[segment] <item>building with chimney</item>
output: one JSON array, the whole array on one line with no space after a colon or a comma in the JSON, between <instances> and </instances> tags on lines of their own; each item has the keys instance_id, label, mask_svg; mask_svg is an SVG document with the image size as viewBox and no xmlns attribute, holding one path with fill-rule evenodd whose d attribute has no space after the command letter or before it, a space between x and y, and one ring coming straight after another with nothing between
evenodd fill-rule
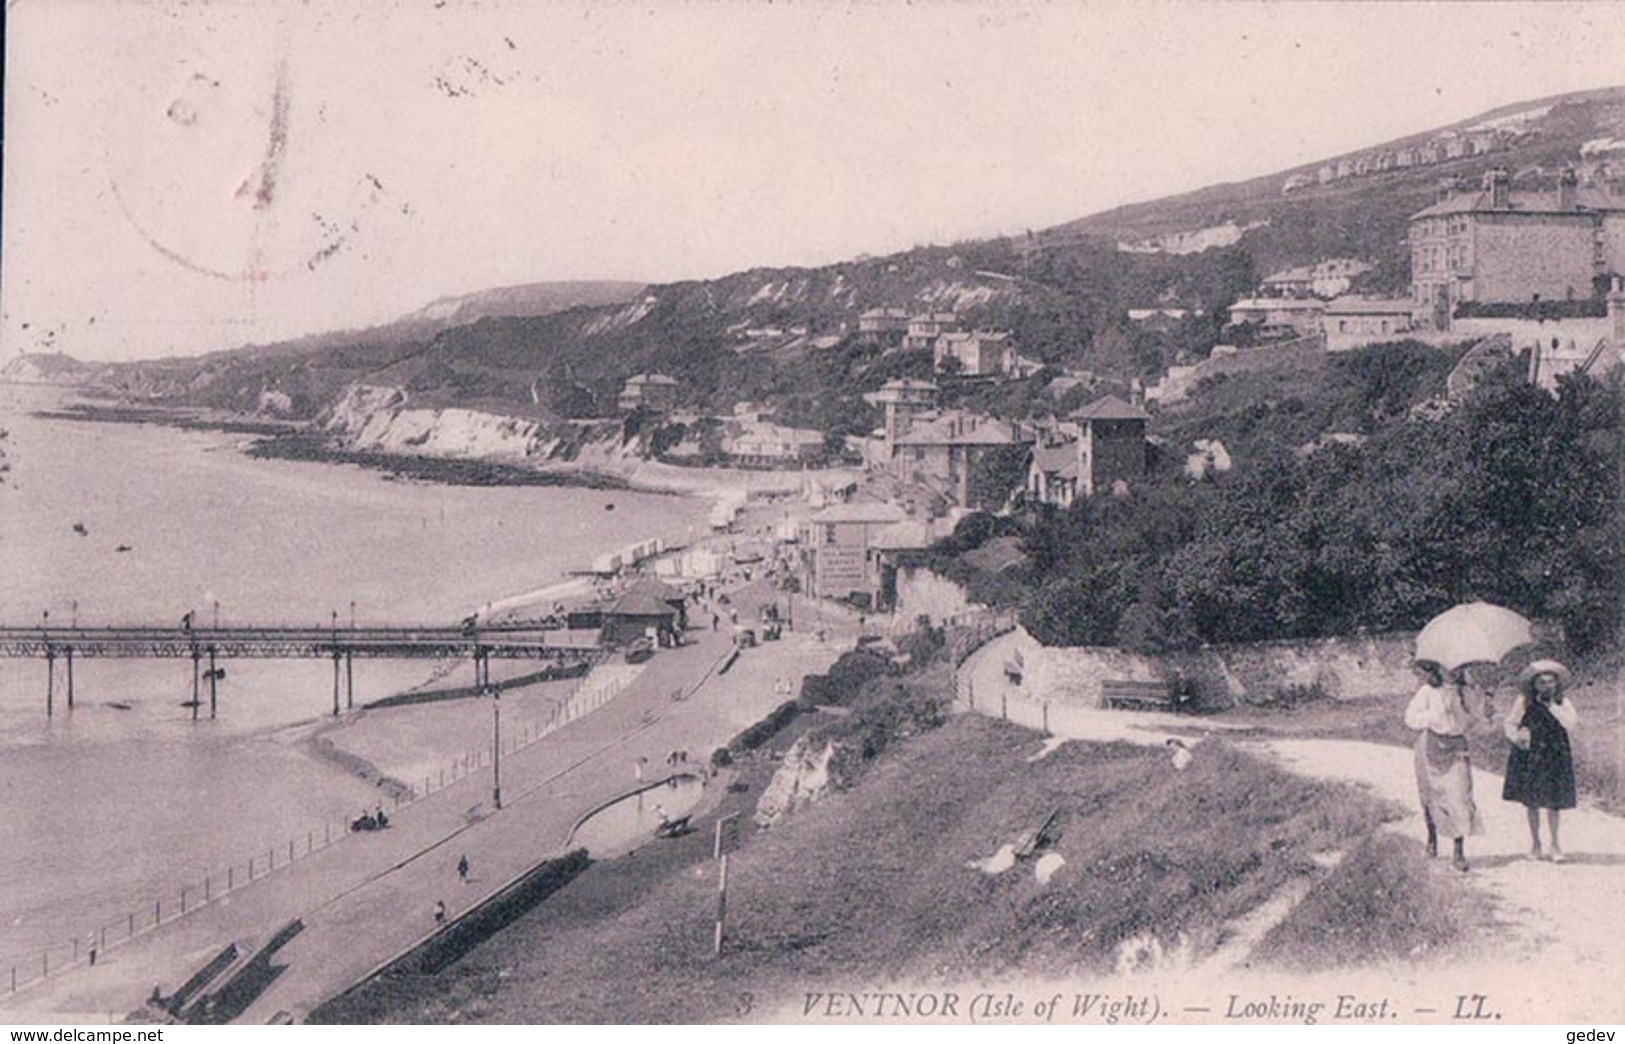
<instances>
[{"instance_id":1,"label":"building with chimney","mask_svg":"<svg viewBox=\"0 0 1625 1044\"><path fill-rule=\"evenodd\" d=\"M913 316L909 320L902 347L911 350L932 349L936 340L941 334L956 332L960 328L957 313L949 312L928 312Z\"/></svg>"},{"instance_id":2,"label":"building with chimney","mask_svg":"<svg viewBox=\"0 0 1625 1044\"><path fill-rule=\"evenodd\" d=\"M1413 304L1409 298L1383 299L1345 296L1334 299L1327 304L1322 320L1328 352L1344 351L1365 345L1395 340L1411 329Z\"/></svg>"},{"instance_id":3,"label":"building with chimney","mask_svg":"<svg viewBox=\"0 0 1625 1044\"><path fill-rule=\"evenodd\" d=\"M951 332L942 334L935 339L933 346L934 367L937 373L973 377L997 376L1005 372L1006 352L1011 349L1008 332L976 331L972 332Z\"/></svg>"},{"instance_id":4,"label":"building with chimney","mask_svg":"<svg viewBox=\"0 0 1625 1044\"><path fill-rule=\"evenodd\" d=\"M1513 192L1509 173L1502 167L1486 172L1479 192L1462 192L1452 178L1441 183L1438 201L1410 218L1413 314L1418 327L1448 331L1461 304L1512 304L1593 299L1606 276L1625 272L1625 195L1616 186L1606 189L1582 188L1572 167L1561 171L1556 192Z\"/></svg>"},{"instance_id":5,"label":"building with chimney","mask_svg":"<svg viewBox=\"0 0 1625 1044\"><path fill-rule=\"evenodd\" d=\"M858 338L862 343L874 345L897 345L908 331L910 317L908 311L900 308L872 308L860 314L858 321Z\"/></svg>"},{"instance_id":6,"label":"building with chimney","mask_svg":"<svg viewBox=\"0 0 1625 1044\"><path fill-rule=\"evenodd\" d=\"M1290 339L1321 333L1325 302L1315 297L1260 297L1237 300L1229 309L1230 324L1250 324L1258 328L1259 337L1268 340Z\"/></svg>"},{"instance_id":7,"label":"building with chimney","mask_svg":"<svg viewBox=\"0 0 1625 1044\"><path fill-rule=\"evenodd\" d=\"M914 417L935 410L939 388L932 382L906 378L890 380L877 391L864 396L865 400L884 409L883 450L885 461L890 461L894 456L897 437L911 429Z\"/></svg>"},{"instance_id":8,"label":"building with chimney","mask_svg":"<svg viewBox=\"0 0 1625 1044\"><path fill-rule=\"evenodd\" d=\"M1113 488L1119 482L1125 483L1143 477L1146 471L1148 412L1109 394L1071 414L1072 423L1056 426L1056 439L1035 448L1028 467L1027 496L1039 502L1066 508L1078 497L1088 497Z\"/></svg>"},{"instance_id":9,"label":"building with chimney","mask_svg":"<svg viewBox=\"0 0 1625 1044\"><path fill-rule=\"evenodd\" d=\"M934 485L961 506L971 506L970 475L977 464L992 452L1028 441L1015 426L997 419L966 411L952 410L933 415L916 415L909 430L896 436L889 469L903 481Z\"/></svg>"}]
</instances>

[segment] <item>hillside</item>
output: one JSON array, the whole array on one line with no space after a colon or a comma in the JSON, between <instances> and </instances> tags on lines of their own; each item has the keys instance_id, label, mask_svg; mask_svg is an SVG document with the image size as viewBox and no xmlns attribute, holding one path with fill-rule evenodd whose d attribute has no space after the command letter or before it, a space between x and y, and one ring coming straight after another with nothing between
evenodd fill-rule
<instances>
[{"instance_id":1,"label":"hillside","mask_svg":"<svg viewBox=\"0 0 1625 1044\"><path fill-rule=\"evenodd\" d=\"M95 373L96 367L72 358L62 352L25 354L9 359L0 369L0 381L24 383L69 384L79 383Z\"/></svg>"},{"instance_id":2,"label":"hillside","mask_svg":"<svg viewBox=\"0 0 1625 1044\"><path fill-rule=\"evenodd\" d=\"M1475 185L1489 165L1506 166L1520 189L1552 189L1562 165L1578 161L1586 143L1625 136L1625 88L1612 88L1512 104L1454 124L1321 161L1241 182L1207 187L1190 193L1117 208L1046 230L1037 237L1042 244L1061 244L1083 237L1103 237L1128 244L1205 229L1248 229L1238 237L1263 273L1332 256L1361 257L1378 263L1373 285L1384 290L1399 289L1408 279L1408 256L1405 250L1406 218L1434 201L1440 179L1455 176ZM1318 181L1321 167L1376 165L1386 153L1395 161L1406 149L1416 152L1414 164L1361 174L1353 172L1323 184ZM1471 149L1474 136L1489 150L1477 155L1449 156L1458 148ZM1287 193L1282 189L1300 178L1308 183ZM1431 162L1422 162L1429 146L1438 146Z\"/></svg>"},{"instance_id":3,"label":"hillside","mask_svg":"<svg viewBox=\"0 0 1625 1044\"><path fill-rule=\"evenodd\" d=\"M358 330L333 331L262 345L249 345L190 359L172 359L89 367L79 379L128 398L253 413L271 413L308 419L331 404L349 384L414 354L443 331L494 315L532 317L574 308L615 306L632 299L643 287L642 283L609 281L566 281L524 284L441 298L393 322Z\"/></svg>"},{"instance_id":4,"label":"hillside","mask_svg":"<svg viewBox=\"0 0 1625 1044\"><path fill-rule=\"evenodd\" d=\"M885 353L855 338L858 316L870 308L954 310L965 325L1009 329L1023 354L1056 369L1084 370L1106 379L1153 378L1172 364L1193 361L1218 342L1225 309L1271 271L1340 256L1372 263L1355 288L1395 293L1409 284L1406 218L1432 201L1442 176L1477 181L1490 166L1507 165L1519 186L1545 185L1564 163L1581 162L1585 178L1601 177L1611 141L1625 136L1625 87L1509 106L1454 125L1290 171L1108 211L1026 237L933 246L814 268L755 269L712 280L634 288L632 284L542 284L438 301L390 326L223 352L198 359L118 367L113 384L122 393L183 404L314 417L333 403L351 381L402 387L419 405L470 405L542 418L613 417L619 385L631 374L655 370L681 377L680 405L724 413L743 400L777 411L781 420L838 433L861 430L874 419L860 397L891 377L929 372L925 353ZM1014 415L1048 412L1041 376L983 405ZM1155 329L1129 320L1129 308L1184 308L1185 316Z\"/></svg>"}]
</instances>

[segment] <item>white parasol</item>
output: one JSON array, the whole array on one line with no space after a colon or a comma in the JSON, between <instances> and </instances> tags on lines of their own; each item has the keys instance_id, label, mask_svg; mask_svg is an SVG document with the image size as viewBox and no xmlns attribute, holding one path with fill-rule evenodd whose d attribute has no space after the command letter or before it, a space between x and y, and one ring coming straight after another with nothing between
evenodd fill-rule
<instances>
[{"instance_id":1,"label":"white parasol","mask_svg":"<svg viewBox=\"0 0 1625 1044\"><path fill-rule=\"evenodd\" d=\"M1516 647L1532 642L1534 638L1530 621L1514 611L1484 602L1474 602L1457 606L1437 616L1424 627L1416 638L1416 659L1435 662L1448 672L1469 663L1496 663Z\"/></svg>"}]
</instances>

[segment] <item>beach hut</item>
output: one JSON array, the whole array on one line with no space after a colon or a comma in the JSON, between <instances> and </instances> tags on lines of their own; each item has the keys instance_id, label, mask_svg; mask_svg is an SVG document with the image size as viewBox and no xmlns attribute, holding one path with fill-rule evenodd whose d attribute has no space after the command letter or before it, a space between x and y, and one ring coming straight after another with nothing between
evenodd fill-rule
<instances>
[{"instance_id":1,"label":"beach hut","mask_svg":"<svg viewBox=\"0 0 1625 1044\"><path fill-rule=\"evenodd\" d=\"M641 637L652 637L659 646L669 647L675 643L677 611L665 602L653 595L629 591L604 610L601 637L604 643L613 645L627 643Z\"/></svg>"}]
</instances>

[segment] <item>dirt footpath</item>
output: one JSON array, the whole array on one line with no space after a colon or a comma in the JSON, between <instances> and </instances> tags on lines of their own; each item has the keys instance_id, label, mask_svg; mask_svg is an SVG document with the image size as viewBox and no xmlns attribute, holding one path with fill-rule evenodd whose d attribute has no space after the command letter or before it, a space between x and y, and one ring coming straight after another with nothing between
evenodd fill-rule
<instances>
[{"instance_id":1,"label":"dirt footpath","mask_svg":"<svg viewBox=\"0 0 1625 1044\"><path fill-rule=\"evenodd\" d=\"M1249 996L1325 997L1330 1006L1339 995L1389 996L1391 1017L1406 1022L1625 1022L1625 992L1619 985L1625 970L1625 821L1586 802L1562 815L1561 838L1568 861L1561 865L1528 859L1530 844L1524 807L1501 800L1502 765L1474 766L1474 793L1485 823L1485 834L1467 839L1470 872L1461 874L1443 857L1433 871L1492 898L1500 932L1482 954L1432 965L1415 963L1305 976L1253 970L1243 957L1182 970L1172 992L1183 997L1205 997L1189 1021L1221 1021L1234 996L1242 1007ZM1346 739L1251 739L1238 736L1231 740L1305 776L1353 784L1408 811L1391 829L1421 844L1425 833L1417 803L1411 750ZM1097 742L1124 741L1158 745L1172 735L1204 730L1202 720L1159 714L1074 708L1060 714L1051 706L1046 723L1056 737ZM1016 712L1032 700L1002 680L1003 640L996 640L974 654L962 668L976 682L976 711L1034 725ZM1238 925L1238 931L1258 936L1259 931ZM1125 988L1156 988L1149 982Z\"/></svg>"}]
</instances>

